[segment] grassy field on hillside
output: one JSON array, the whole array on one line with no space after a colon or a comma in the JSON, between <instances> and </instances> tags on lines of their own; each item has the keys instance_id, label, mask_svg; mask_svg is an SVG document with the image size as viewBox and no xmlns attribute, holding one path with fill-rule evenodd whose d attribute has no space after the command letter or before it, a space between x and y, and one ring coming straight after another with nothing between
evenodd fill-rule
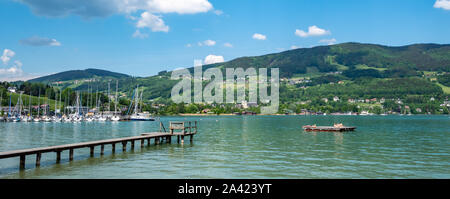
<instances>
[{"instance_id":1,"label":"grassy field on hillside","mask_svg":"<svg viewBox=\"0 0 450 199\"><path fill-rule=\"evenodd\" d=\"M57 102L57 108L61 108L59 104L59 102L56 101L51 99L48 99L48 102L46 97L41 97L40 100L40 105L48 103L50 105L50 109L53 110L55 109L55 103ZM11 101L13 106L17 104L19 97L20 94L16 93L12 93ZM22 97L22 101L24 105L24 106L28 107L30 100L30 96L28 95L23 94ZM37 106L39 101L39 98L34 96L31 96L31 105L33 106ZM64 105L64 102L61 103Z\"/></svg>"},{"instance_id":2,"label":"grassy field on hillside","mask_svg":"<svg viewBox=\"0 0 450 199\"><path fill-rule=\"evenodd\" d=\"M435 83L442 88L444 93L446 94L450 94L450 87L445 86L439 83Z\"/></svg>"}]
</instances>

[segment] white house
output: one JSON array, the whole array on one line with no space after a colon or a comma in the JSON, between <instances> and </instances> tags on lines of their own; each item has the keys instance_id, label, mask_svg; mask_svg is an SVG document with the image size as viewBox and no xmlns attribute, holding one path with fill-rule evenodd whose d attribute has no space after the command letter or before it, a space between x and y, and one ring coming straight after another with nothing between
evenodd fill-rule
<instances>
[{"instance_id":1,"label":"white house","mask_svg":"<svg viewBox=\"0 0 450 199\"><path fill-rule=\"evenodd\" d=\"M8 87L8 92L15 93L16 93L17 89L16 87Z\"/></svg>"}]
</instances>

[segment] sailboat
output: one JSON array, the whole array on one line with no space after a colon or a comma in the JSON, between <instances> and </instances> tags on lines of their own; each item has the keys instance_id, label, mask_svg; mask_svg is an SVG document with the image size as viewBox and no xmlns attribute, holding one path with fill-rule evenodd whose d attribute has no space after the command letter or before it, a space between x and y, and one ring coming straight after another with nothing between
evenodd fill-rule
<instances>
[{"instance_id":1,"label":"sailboat","mask_svg":"<svg viewBox=\"0 0 450 199\"><path fill-rule=\"evenodd\" d=\"M139 86L137 86L134 97L134 105L135 105L133 114L130 116L130 120L133 121L155 121L155 119L151 117L149 113L145 113L139 112L139 110L138 108L140 100L142 101L142 94L144 93L139 94Z\"/></svg>"},{"instance_id":2,"label":"sailboat","mask_svg":"<svg viewBox=\"0 0 450 199\"><path fill-rule=\"evenodd\" d=\"M14 108L14 110L11 114L11 111L10 112L10 117L7 119L11 122L20 122L21 120L21 111L22 99L21 101L22 92L21 92L18 99L16 104ZM10 110L11 110L11 95L10 97Z\"/></svg>"},{"instance_id":3,"label":"sailboat","mask_svg":"<svg viewBox=\"0 0 450 199\"><path fill-rule=\"evenodd\" d=\"M118 115L117 114L117 109L118 97L117 93L118 95L118 80L116 80L116 87L115 102L115 109L113 117L111 117L111 121L120 121L121 117Z\"/></svg>"},{"instance_id":4,"label":"sailboat","mask_svg":"<svg viewBox=\"0 0 450 199\"><path fill-rule=\"evenodd\" d=\"M0 114L2 114L0 117L0 122L6 121L5 120L5 119L3 115L3 105L2 107L3 99L3 92L1 92L0 97Z\"/></svg>"},{"instance_id":5,"label":"sailboat","mask_svg":"<svg viewBox=\"0 0 450 199\"><path fill-rule=\"evenodd\" d=\"M37 112L37 116L33 118L33 121L36 122L40 122L41 121L40 116L40 91L39 89L38 103L38 107L36 108L38 108Z\"/></svg>"},{"instance_id":6,"label":"sailboat","mask_svg":"<svg viewBox=\"0 0 450 199\"><path fill-rule=\"evenodd\" d=\"M48 115L49 109L47 112L47 107L49 106L48 103L48 97L46 96L45 102L44 106L45 104L44 111L44 116L42 118L43 121L46 122L51 122L52 120Z\"/></svg>"},{"instance_id":7,"label":"sailboat","mask_svg":"<svg viewBox=\"0 0 450 199\"><path fill-rule=\"evenodd\" d=\"M55 92L55 107L54 116L52 117L52 121L55 122L61 122L62 120L62 118L58 116L57 111L58 100L57 99L58 96ZM60 99L61 97L61 91L60 93Z\"/></svg>"},{"instance_id":8,"label":"sailboat","mask_svg":"<svg viewBox=\"0 0 450 199\"><path fill-rule=\"evenodd\" d=\"M30 93L28 101L28 107L29 105L28 111L29 109L28 114L23 115L21 118L22 121L24 122L28 122L32 121L31 112L31 90ZM26 113L25 110L24 113Z\"/></svg>"},{"instance_id":9,"label":"sailboat","mask_svg":"<svg viewBox=\"0 0 450 199\"><path fill-rule=\"evenodd\" d=\"M79 94L77 91L76 106L76 111L75 113L71 115L71 120L74 122L79 122L83 121L82 114L80 111L80 99Z\"/></svg>"}]
</instances>

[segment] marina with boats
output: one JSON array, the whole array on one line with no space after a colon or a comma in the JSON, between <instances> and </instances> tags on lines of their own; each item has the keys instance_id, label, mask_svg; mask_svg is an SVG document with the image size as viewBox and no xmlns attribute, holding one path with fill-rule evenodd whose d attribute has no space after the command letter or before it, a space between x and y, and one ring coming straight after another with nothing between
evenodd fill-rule
<instances>
[{"instance_id":1,"label":"marina with boats","mask_svg":"<svg viewBox=\"0 0 450 199\"><path fill-rule=\"evenodd\" d=\"M100 111L101 102L97 93L95 96L95 105L91 105L83 106L81 92L76 92L76 99L73 105L67 107L69 95L64 103L62 101L62 92L60 92L54 104L54 110L50 111L49 99L44 96L44 103L41 105L41 95L39 90L38 102L37 106L32 106L32 97L31 92L28 96L27 104L25 106L23 96L24 92L21 91L14 106L11 105L13 104L12 95L9 96L9 107L2 107L2 102L0 102L0 122L104 122L109 121L113 122L124 121L155 121L155 119L150 113L142 111L142 99L143 91L140 91L139 86L136 87L129 105L125 112L120 111L117 106L118 99L117 90L118 86L116 82L116 93L114 97L114 111L110 111L111 103L111 98L108 96L107 110ZM87 102L92 102L94 97L90 94ZM1 97L0 100L4 100Z\"/></svg>"}]
</instances>

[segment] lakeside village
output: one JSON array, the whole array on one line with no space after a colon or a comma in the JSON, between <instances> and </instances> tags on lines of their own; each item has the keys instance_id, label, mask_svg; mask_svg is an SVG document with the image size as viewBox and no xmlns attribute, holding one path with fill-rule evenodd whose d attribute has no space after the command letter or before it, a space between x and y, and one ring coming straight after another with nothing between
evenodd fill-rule
<instances>
[{"instance_id":1,"label":"lakeside village","mask_svg":"<svg viewBox=\"0 0 450 199\"><path fill-rule=\"evenodd\" d=\"M144 90L137 86L132 93L131 99L122 92L119 98L116 84L116 92L111 94L108 83L108 92L95 92L89 87L87 92L77 91L67 88L61 91L48 85L42 88L44 96L41 96L41 90L37 91L35 83L29 83L21 89L4 83L0 86L9 86L1 92L0 101L0 121L19 122L60 122L125 121L133 120L146 121L154 121L156 116L169 115L193 115L259 115L261 106L267 106L252 102L243 101L239 103L227 104L206 103L188 104L181 103L177 105L169 100L142 100ZM450 102L447 98L440 101L432 97L426 99L421 104L408 103L408 99L392 98L351 98L347 96L339 96L315 97L310 99L287 103L281 94L279 110L276 115L391 115L434 114L449 114ZM293 84L293 80L281 79L286 85ZM344 82L340 81L335 84L341 84ZM298 81L309 81L306 79Z\"/></svg>"}]
</instances>

